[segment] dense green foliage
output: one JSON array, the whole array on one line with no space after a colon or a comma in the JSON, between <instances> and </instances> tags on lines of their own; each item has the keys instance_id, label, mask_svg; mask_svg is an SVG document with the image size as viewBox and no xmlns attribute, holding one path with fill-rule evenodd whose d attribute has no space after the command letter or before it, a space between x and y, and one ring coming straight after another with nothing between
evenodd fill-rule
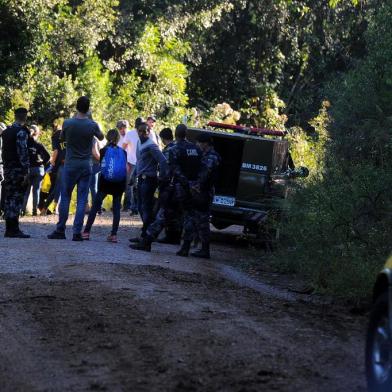
<instances>
[{"instance_id":1,"label":"dense green foliage","mask_svg":"<svg viewBox=\"0 0 392 392\"><path fill-rule=\"evenodd\" d=\"M107 129L120 117L132 121L139 115L156 114L161 125L173 125L186 117L189 122L201 125L208 119L245 123L279 129L288 127L294 160L311 168L311 176L293 189L287 220L282 227L284 240L278 253L279 265L305 274L318 289L356 297L368 296L374 276L389 251L390 237L389 220L392 210L390 191L392 176L389 166L392 152L391 136L392 58L391 1L371 0L213 0L209 1L171 0L0 0L0 121L12 122L12 110L19 105L29 106L32 120L47 128L56 118L70 116L78 95L87 94L91 97L93 116Z\"/></svg>"}]
</instances>

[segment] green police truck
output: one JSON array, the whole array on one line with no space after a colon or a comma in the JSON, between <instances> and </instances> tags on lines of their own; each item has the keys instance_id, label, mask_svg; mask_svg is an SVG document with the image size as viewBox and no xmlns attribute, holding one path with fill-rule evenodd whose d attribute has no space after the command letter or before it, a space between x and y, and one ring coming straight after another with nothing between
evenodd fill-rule
<instances>
[{"instance_id":1,"label":"green police truck","mask_svg":"<svg viewBox=\"0 0 392 392\"><path fill-rule=\"evenodd\" d=\"M288 146L288 141L284 139L285 132L223 124L210 122L206 128L188 128L188 138L192 141L196 140L198 134L207 132L212 138L214 147L222 158L211 211L211 222L218 229L223 229L231 225L240 225L244 227L244 232L261 237L271 236L276 237L277 231L271 230L282 211L283 202L287 195L289 179L309 174L306 168L295 169L290 156Z\"/></svg>"}]
</instances>

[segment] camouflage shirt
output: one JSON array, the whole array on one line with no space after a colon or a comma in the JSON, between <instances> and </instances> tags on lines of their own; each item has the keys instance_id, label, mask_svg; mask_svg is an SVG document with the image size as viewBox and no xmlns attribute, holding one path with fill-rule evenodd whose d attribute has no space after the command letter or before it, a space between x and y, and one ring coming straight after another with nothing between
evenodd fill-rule
<instances>
[{"instance_id":1,"label":"camouflage shirt","mask_svg":"<svg viewBox=\"0 0 392 392\"><path fill-rule=\"evenodd\" d=\"M216 181L218 170L217 170L221 162L221 158L219 154L211 147L208 151L204 152L202 157L201 164L201 168L199 176L199 182L201 191L211 191Z\"/></svg>"}]
</instances>

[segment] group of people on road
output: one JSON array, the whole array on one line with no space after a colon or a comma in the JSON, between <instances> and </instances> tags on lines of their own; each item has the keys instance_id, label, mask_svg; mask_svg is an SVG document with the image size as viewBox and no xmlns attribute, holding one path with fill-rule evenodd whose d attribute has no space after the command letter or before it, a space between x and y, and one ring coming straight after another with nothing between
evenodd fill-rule
<instances>
[{"instance_id":1,"label":"group of people on road","mask_svg":"<svg viewBox=\"0 0 392 392\"><path fill-rule=\"evenodd\" d=\"M52 138L53 151L50 156L38 139L40 129L26 126L28 111L24 108L18 108L15 112L15 122L2 131L1 138L0 180L5 179L2 183L4 198L5 237L28 238L19 228L19 215L25 210L30 187L33 187L33 215L37 214L37 207L45 214L52 202L58 203L58 222L53 232L48 235L48 239L66 239L65 232L73 190L77 186L77 198L72 241L88 241L97 214L101 211L104 197L112 195L113 228L107 238L108 242L117 242L117 234L121 217L121 208L133 214L140 214L142 225L140 236L130 239L132 250L151 251L151 246L154 241L182 245L176 254L188 257L192 241L201 242L201 248L191 254L197 257L210 258L210 210L220 158L214 149L209 133L200 133L196 143L187 140L187 126L179 123L174 134L170 128L164 128L158 136L154 130L156 119L152 116L136 119L134 129L130 130L127 120L119 120L115 128L108 131L105 138L99 126L91 117L89 98L83 96L78 99L74 116L55 128ZM44 175L44 166L50 163L49 170L52 181L51 190L39 200L39 185ZM91 190L92 202L85 227L83 227L88 195ZM164 228L165 238L157 240Z\"/></svg>"}]
</instances>

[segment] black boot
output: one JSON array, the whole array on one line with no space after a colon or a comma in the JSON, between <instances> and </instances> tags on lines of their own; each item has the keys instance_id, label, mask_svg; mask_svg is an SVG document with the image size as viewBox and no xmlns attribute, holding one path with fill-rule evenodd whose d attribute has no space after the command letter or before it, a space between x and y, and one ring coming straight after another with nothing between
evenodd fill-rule
<instances>
[{"instance_id":1,"label":"black boot","mask_svg":"<svg viewBox=\"0 0 392 392\"><path fill-rule=\"evenodd\" d=\"M191 244L191 241L187 240L184 240L182 245L180 249L176 254L179 256L186 257L188 257Z\"/></svg>"},{"instance_id":2,"label":"black boot","mask_svg":"<svg viewBox=\"0 0 392 392\"><path fill-rule=\"evenodd\" d=\"M141 238L139 242L133 245L129 245L130 248L135 250L139 250L149 252L151 252L151 248L152 238L148 236L145 236L147 237Z\"/></svg>"},{"instance_id":3,"label":"black boot","mask_svg":"<svg viewBox=\"0 0 392 392\"><path fill-rule=\"evenodd\" d=\"M12 218L14 219L9 219L8 226L8 231L6 228L6 232L4 236L10 238L30 238L30 235L28 235L22 232L19 228L19 223L18 218Z\"/></svg>"},{"instance_id":4,"label":"black boot","mask_svg":"<svg viewBox=\"0 0 392 392\"><path fill-rule=\"evenodd\" d=\"M9 237L11 233L11 230L12 224L10 220L11 219L5 219L5 230L4 237Z\"/></svg>"},{"instance_id":5,"label":"black boot","mask_svg":"<svg viewBox=\"0 0 392 392\"><path fill-rule=\"evenodd\" d=\"M172 231L166 230L165 237L156 241L159 243L166 244L170 244L177 245L181 244L181 232L176 231Z\"/></svg>"},{"instance_id":6,"label":"black boot","mask_svg":"<svg viewBox=\"0 0 392 392\"><path fill-rule=\"evenodd\" d=\"M200 258L209 259L210 259L210 251L209 242L203 242L202 244L202 248L199 250L191 253L191 256Z\"/></svg>"}]
</instances>

